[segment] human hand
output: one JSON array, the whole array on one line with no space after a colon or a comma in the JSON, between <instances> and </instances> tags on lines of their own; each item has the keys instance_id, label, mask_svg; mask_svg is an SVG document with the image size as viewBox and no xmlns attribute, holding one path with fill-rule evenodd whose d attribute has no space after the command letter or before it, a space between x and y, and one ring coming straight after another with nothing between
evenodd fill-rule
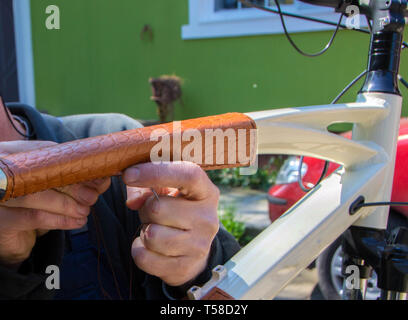
<instances>
[{"instance_id":1,"label":"human hand","mask_svg":"<svg viewBox=\"0 0 408 320\"><path fill-rule=\"evenodd\" d=\"M18 268L24 260L28 258L35 244L37 237L42 236L50 230L67 230L80 228L87 223L87 217L90 212L90 207L95 204L100 194L106 191L110 184L110 178L106 178L93 181L45 191L9 200L0 204L0 264L12 268ZM54 142L38 141L13 141L11 142L0 142L0 157L19 152L32 150L56 144Z\"/></svg>"},{"instance_id":2,"label":"human hand","mask_svg":"<svg viewBox=\"0 0 408 320\"><path fill-rule=\"evenodd\" d=\"M171 286L180 286L194 279L206 268L212 242L219 228L219 222L217 213L219 190L210 180L205 172L197 165L192 162L181 162L148 163L137 165L124 171L123 178L128 187L128 197L127 206L133 210L138 210L143 227L140 236L134 240L132 247L132 256L137 266L144 271L160 278L167 284ZM150 189L152 187L159 195L159 202Z\"/></svg>"}]
</instances>

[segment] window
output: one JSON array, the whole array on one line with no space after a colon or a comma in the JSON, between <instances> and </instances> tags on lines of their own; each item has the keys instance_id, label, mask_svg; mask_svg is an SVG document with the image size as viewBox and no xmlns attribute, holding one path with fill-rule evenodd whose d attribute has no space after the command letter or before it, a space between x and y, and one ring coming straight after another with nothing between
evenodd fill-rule
<instances>
[{"instance_id":1,"label":"window","mask_svg":"<svg viewBox=\"0 0 408 320\"><path fill-rule=\"evenodd\" d=\"M229 9L244 9L249 8L249 7L237 0L216 0L215 3L215 9L216 11L220 10ZM251 0L247 1L250 2L260 6L271 7L275 6L274 5L274 0ZM279 4L283 5L288 4L293 4L295 0L278 0Z\"/></svg>"},{"instance_id":2,"label":"window","mask_svg":"<svg viewBox=\"0 0 408 320\"><path fill-rule=\"evenodd\" d=\"M189 24L182 26L182 39L191 39L244 36L268 34L283 33L279 15L244 6L239 0L189 0ZM339 14L334 12L333 8L312 5L296 0L279 0L282 11L326 20L337 23L339 18ZM313 22L289 17L285 17L286 24L289 32L303 32L327 30L334 30L334 27ZM274 0L249 0L259 5L268 7L275 8Z\"/></svg>"}]
</instances>

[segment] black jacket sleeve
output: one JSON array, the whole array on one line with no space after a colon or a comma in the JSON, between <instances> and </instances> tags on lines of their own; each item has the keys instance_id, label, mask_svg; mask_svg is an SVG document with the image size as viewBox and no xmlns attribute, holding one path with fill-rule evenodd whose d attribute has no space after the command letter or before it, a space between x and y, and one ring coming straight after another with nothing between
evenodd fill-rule
<instances>
[{"instance_id":1,"label":"black jacket sleeve","mask_svg":"<svg viewBox=\"0 0 408 320\"><path fill-rule=\"evenodd\" d=\"M47 267L52 265L57 267L61 262L63 253L64 239L64 233L61 231L50 231L45 235L37 239L36 244L31 253L30 257L22 264L18 270L13 270L0 265L0 299L50 299L53 295L53 291L48 289L45 285L47 277L51 275L46 273Z\"/></svg>"},{"instance_id":2,"label":"black jacket sleeve","mask_svg":"<svg viewBox=\"0 0 408 320\"><path fill-rule=\"evenodd\" d=\"M46 279L51 275L46 273L47 267L52 265L59 266L62 260L65 242L64 231L58 230L54 230L37 239L36 243L28 259L16 270L0 265L0 299L51 299L54 295L54 291L46 288ZM17 104L8 106L12 112L26 118L34 129L36 133L36 138L40 140L46 140L58 142L63 142L125 130L143 127L138 121L124 115L118 114L107 114L81 115L58 118L48 115L41 114L34 109L24 105Z\"/></svg>"},{"instance_id":3,"label":"black jacket sleeve","mask_svg":"<svg viewBox=\"0 0 408 320\"><path fill-rule=\"evenodd\" d=\"M51 299L53 295L52 290L48 290L44 284L49 275L44 272L48 265L60 265L63 255L65 242L63 231L52 231L37 240L36 244L29 258L16 271L0 266L0 299ZM141 127L140 123L126 116L117 114L97 115L85 115L57 118L46 115L39 116L38 112L30 119L35 119L32 123L33 127L38 129L37 132L45 132L43 128L47 127L47 131L36 138L43 140L52 140L58 142L62 142ZM239 245L232 236L221 227L212 244L208 265L206 269L199 275L191 285L201 285L210 279L212 269L219 264L223 264L239 250ZM162 281L156 277L145 274L138 286L144 288L144 296L148 299L162 299L166 297L163 291ZM126 225L135 224L135 215L129 215L124 207L121 212L115 214L124 219L119 219L124 226L123 230L127 230ZM168 288L176 298L185 294L185 288ZM103 198L108 199L118 199L122 197L118 194L113 194ZM115 241L118 237L112 235L111 239ZM112 187L110 192L117 192ZM29 113L35 113L30 108ZM122 204L121 208L126 206Z\"/></svg>"}]
</instances>

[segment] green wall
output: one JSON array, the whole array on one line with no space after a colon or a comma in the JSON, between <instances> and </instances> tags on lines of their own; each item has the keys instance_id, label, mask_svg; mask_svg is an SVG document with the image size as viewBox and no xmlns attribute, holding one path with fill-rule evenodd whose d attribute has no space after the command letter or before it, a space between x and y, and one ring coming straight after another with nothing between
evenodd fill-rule
<instances>
[{"instance_id":1,"label":"green wall","mask_svg":"<svg viewBox=\"0 0 408 320\"><path fill-rule=\"evenodd\" d=\"M173 1L163 0L150 1L128 0L37 0L31 2L37 108L46 110L55 115L102 112L121 112L136 118L147 119L157 119L155 102L150 101L151 91L148 78L165 74L176 74L184 79L183 92L184 105L176 105L176 118L180 119L234 111L242 112L281 107L329 103L343 87L365 68L369 36L348 30L340 31L332 47L325 55L317 58L306 58L295 52L283 35L276 35L200 40L181 40L181 26L188 23L188 0ZM297 33L292 38L305 50L316 51L326 44L332 32ZM51 4L59 5L61 13L61 30L47 30L45 26L45 8ZM152 25L154 35L153 42L139 37L144 24ZM361 85L361 81L343 100L352 101ZM408 78L408 67L403 53L401 74ZM404 115L408 115L406 104L404 104ZM408 90L401 88L406 98Z\"/></svg>"}]
</instances>

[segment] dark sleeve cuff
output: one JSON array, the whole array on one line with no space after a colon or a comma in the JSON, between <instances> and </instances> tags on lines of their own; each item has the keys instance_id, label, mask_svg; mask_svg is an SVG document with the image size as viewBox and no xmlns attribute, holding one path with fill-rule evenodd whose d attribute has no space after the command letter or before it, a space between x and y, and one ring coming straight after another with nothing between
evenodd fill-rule
<instances>
[{"instance_id":1,"label":"dark sleeve cuff","mask_svg":"<svg viewBox=\"0 0 408 320\"><path fill-rule=\"evenodd\" d=\"M37 242L29 258L22 264L18 270L13 270L0 265L0 299L50 299L53 295L53 291L46 288L44 284L48 275L45 272L48 265L60 265L63 255L64 235L63 231L50 231L45 235L37 239Z\"/></svg>"}]
</instances>

